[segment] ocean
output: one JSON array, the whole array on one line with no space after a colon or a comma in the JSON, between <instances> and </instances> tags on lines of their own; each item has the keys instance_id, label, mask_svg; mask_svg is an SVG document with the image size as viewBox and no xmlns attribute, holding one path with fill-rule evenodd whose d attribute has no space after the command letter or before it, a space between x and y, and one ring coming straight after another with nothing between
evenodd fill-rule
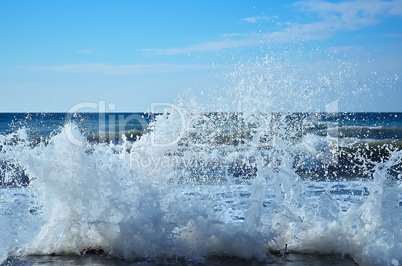
<instances>
[{"instance_id":1,"label":"ocean","mask_svg":"<svg viewBox=\"0 0 402 266\"><path fill-rule=\"evenodd\" d=\"M189 112L179 105L157 113L0 113L0 257L1 265L106 265L157 264L180 265L194 264L223 265L385 265L401 265L402 259L402 113L278 112L264 113L242 112Z\"/></svg>"}]
</instances>

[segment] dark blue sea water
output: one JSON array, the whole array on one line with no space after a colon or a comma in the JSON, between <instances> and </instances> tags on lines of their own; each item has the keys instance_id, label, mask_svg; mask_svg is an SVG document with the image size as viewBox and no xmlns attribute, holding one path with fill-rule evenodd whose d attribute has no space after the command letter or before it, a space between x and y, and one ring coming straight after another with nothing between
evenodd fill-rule
<instances>
[{"instance_id":1,"label":"dark blue sea water","mask_svg":"<svg viewBox=\"0 0 402 266\"><path fill-rule=\"evenodd\" d=\"M245 263L309 265L310 261L328 263L333 258L340 265L348 263L375 264L387 263L397 265L401 263L402 215L402 113L265 113L185 112L177 114L173 111L162 113L0 113L0 258L5 264L32 263L91 263L97 260L102 264L155 263Z\"/></svg>"}]
</instances>

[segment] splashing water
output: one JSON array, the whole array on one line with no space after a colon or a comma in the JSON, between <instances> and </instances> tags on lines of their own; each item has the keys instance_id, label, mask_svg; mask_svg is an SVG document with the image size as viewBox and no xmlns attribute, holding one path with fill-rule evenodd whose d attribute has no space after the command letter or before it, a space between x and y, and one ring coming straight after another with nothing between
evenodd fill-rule
<instances>
[{"instance_id":1,"label":"splashing water","mask_svg":"<svg viewBox=\"0 0 402 266\"><path fill-rule=\"evenodd\" d=\"M348 153L346 157L355 156L353 163L365 177L361 179L348 179L355 173L343 169L341 150L351 149L356 142L339 138L339 124L333 125L316 113L295 114L296 111L312 112L326 87L338 95L345 82L339 81L334 85L323 75L314 76L296 71L288 66L266 58L255 63L243 64L229 76L232 83L222 100L203 105L195 100L183 100L176 105L166 105L166 109L150 125L150 131L134 142L123 136L119 143L98 143L89 140L77 123L69 121L44 142L32 144L25 127L9 134L0 135L0 160L15 167L2 167L2 175L15 176L21 170L29 179L29 185L21 188L4 187L1 191L1 241L2 256L15 255L81 254L87 249L100 249L108 255L129 260L157 260L163 258L182 258L194 262L203 262L210 256L231 256L240 258L265 260L272 250L283 250L286 244L291 252L350 255L356 262L364 264L389 263L397 266L402 262L401 251L402 228L401 196L402 187L400 170L402 154L399 148L382 147L389 152L380 162L356 152Z\"/></svg>"}]
</instances>

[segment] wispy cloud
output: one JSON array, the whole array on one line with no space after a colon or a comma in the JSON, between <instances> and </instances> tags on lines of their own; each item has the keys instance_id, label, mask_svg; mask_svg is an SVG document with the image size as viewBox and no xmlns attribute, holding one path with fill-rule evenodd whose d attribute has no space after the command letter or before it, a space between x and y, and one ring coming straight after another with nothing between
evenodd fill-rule
<instances>
[{"instance_id":1,"label":"wispy cloud","mask_svg":"<svg viewBox=\"0 0 402 266\"><path fill-rule=\"evenodd\" d=\"M250 23L254 23L260 21L266 21L270 19L266 16L257 16L259 17L255 17L243 18L242 21Z\"/></svg>"},{"instance_id":2,"label":"wispy cloud","mask_svg":"<svg viewBox=\"0 0 402 266\"><path fill-rule=\"evenodd\" d=\"M386 34L385 36L387 37L396 38L402 38L402 34Z\"/></svg>"},{"instance_id":3,"label":"wispy cloud","mask_svg":"<svg viewBox=\"0 0 402 266\"><path fill-rule=\"evenodd\" d=\"M245 34L235 33L225 33L221 35L226 38L236 37L240 37L244 35Z\"/></svg>"},{"instance_id":4,"label":"wispy cloud","mask_svg":"<svg viewBox=\"0 0 402 266\"><path fill-rule=\"evenodd\" d=\"M274 32L241 34L237 33L224 34L222 40L201 43L179 48L155 49L142 49L143 52L169 55L198 52L217 51L224 49L231 49L245 47L257 46L263 43L269 43L273 44L277 43L298 42L325 39L332 37L335 32L342 30L355 30L381 23L385 16L402 16L402 1L398 0L389 1L379 0L372 0L370 1L349 1L336 3L332 3L324 1L302 1L294 3L290 7L302 13L312 13L318 16L317 22L301 24L293 24L285 23L286 28ZM270 19L266 16L245 18L241 20L252 24L252 22L268 20Z\"/></svg>"},{"instance_id":5,"label":"wispy cloud","mask_svg":"<svg viewBox=\"0 0 402 266\"><path fill-rule=\"evenodd\" d=\"M131 75L141 74L162 73L183 72L193 70L197 70L212 69L212 65L186 65L164 64L133 65L113 65L102 63L98 64L72 64L53 66L38 66L22 67L28 71L48 71L64 73L90 73L122 75L130 74Z\"/></svg>"},{"instance_id":6,"label":"wispy cloud","mask_svg":"<svg viewBox=\"0 0 402 266\"><path fill-rule=\"evenodd\" d=\"M340 46L338 47L332 47L327 49L328 52L335 54L342 54L349 53L360 52L364 50L363 47L359 46Z\"/></svg>"},{"instance_id":7,"label":"wispy cloud","mask_svg":"<svg viewBox=\"0 0 402 266\"><path fill-rule=\"evenodd\" d=\"M222 49L235 48L247 46L252 46L259 42L259 40L253 39L243 39L239 40L229 39L224 39L224 40L209 42L203 42L199 44L191 45L187 47L180 48L162 49L142 49L143 52L148 52L158 54L165 54L170 55L177 54L181 54L197 52L213 51L217 51Z\"/></svg>"},{"instance_id":8,"label":"wispy cloud","mask_svg":"<svg viewBox=\"0 0 402 266\"><path fill-rule=\"evenodd\" d=\"M373 0L371 1L353 1L333 3L322 1L301 1L293 4L293 6L302 12L308 12L317 14L321 19L329 25L331 30L339 30L343 29L348 30L353 30L368 26L377 24L381 22L380 16L402 16L402 1L398 0L391 1Z\"/></svg>"},{"instance_id":9,"label":"wispy cloud","mask_svg":"<svg viewBox=\"0 0 402 266\"><path fill-rule=\"evenodd\" d=\"M162 49L142 49L143 52L148 53L169 55L199 52L206 52L217 51L227 49L233 49L245 47L252 47L268 43L277 44L300 41L304 40L304 41L327 38L327 33L324 31L320 33L308 34L318 30L314 29L310 29L313 25L307 25L292 27L282 31L263 33L235 34L227 35L228 38L219 41L203 42L185 47ZM319 25L314 25L315 28Z\"/></svg>"}]
</instances>

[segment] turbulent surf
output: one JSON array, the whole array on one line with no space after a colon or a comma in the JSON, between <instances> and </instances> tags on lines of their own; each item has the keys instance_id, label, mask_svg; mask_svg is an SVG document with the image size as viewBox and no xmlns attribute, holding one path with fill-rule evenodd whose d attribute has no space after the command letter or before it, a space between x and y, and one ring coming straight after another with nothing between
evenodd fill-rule
<instances>
[{"instance_id":1,"label":"turbulent surf","mask_svg":"<svg viewBox=\"0 0 402 266\"><path fill-rule=\"evenodd\" d=\"M260 62L238 69L230 76L234 84L226 95L209 104L201 103L190 96L174 104L159 103L158 111L149 113L1 114L0 157L1 166L0 213L0 259L38 255L77 255L94 254L131 261L163 261L167 259L179 259L191 262L205 262L212 257L232 257L241 259L265 261L276 254L337 254L350 257L359 264L401 264L402 176L402 113L342 113L337 110L337 99L331 100L323 111L317 111L311 107L328 80L321 77L305 79L273 66L271 61Z\"/></svg>"}]
</instances>

